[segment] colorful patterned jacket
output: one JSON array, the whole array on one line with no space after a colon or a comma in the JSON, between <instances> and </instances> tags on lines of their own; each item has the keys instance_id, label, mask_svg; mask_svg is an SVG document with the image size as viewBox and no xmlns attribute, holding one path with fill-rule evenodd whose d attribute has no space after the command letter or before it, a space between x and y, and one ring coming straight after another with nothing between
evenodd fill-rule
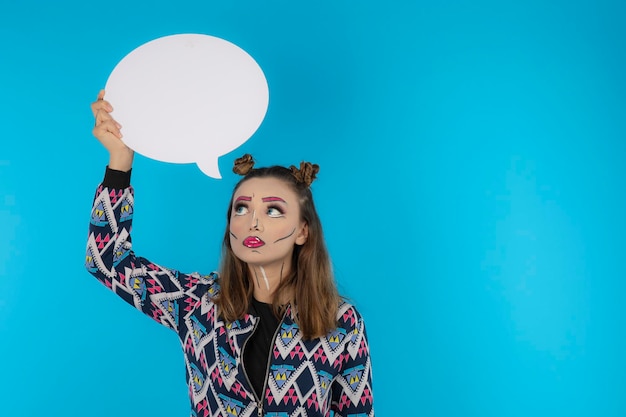
<instances>
[{"instance_id":1,"label":"colorful patterned jacket","mask_svg":"<svg viewBox=\"0 0 626 417\"><path fill-rule=\"evenodd\" d=\"M162 324L174 330L179 337L184 354L192 417L238 417L257 416L261 417L330 416L332 411L335 416L374 416L372 400L371 365L368 344L363 320L355 308L346 302L340 306L338 314L338 328L321 339L303 340L294 319L294 309L289 306L280 324L270 355L263 399L257 399L244 373L241 352L249 336L254 332L257 318L251 315L231 323L223 321L217 314L212 299L219 290L217 273L203 276L196 273L186 274L162 267L134 254L131 248L130 230L134 209L133 187L112 190L100 184L95 197L91 217L86 256L86 268L100 281L127 302Z\"/></svg>"}]
</instances>

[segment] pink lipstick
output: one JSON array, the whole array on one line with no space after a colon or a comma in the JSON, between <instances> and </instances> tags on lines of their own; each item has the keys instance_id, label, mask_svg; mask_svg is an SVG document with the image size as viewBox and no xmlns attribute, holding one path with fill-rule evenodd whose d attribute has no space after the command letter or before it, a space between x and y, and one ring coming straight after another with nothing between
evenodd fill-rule
<instances>
[{"instance_id":1,"label":"pink lipstick","mask_svg":"<svg viewBox=\"0 0 626 417\"><path fill-rule=\"evenodd\" d=\"M266 243L258 237L256 236L249 236L243 241L243 245L249 248L257 248L262 246Z\"/></svg>"}]
</instances>

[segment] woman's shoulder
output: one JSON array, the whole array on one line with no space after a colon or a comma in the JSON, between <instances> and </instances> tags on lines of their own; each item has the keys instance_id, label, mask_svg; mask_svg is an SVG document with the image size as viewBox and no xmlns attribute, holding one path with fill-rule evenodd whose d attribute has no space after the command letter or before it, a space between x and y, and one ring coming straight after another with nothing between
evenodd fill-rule
<instances>
[{"instance_id":1,"label":"woman's shoulder","mask_svg":"<svg viewBox=\"0 0 626 417\"><path fill-rule=\"evenodd\" d=\"M337 318L338 328L344 329L349 332L361 327L363 321L363 317L359 312L355 305L344 299L340 304L338 308L337 314Z\"/></svg>"}]
</instances>

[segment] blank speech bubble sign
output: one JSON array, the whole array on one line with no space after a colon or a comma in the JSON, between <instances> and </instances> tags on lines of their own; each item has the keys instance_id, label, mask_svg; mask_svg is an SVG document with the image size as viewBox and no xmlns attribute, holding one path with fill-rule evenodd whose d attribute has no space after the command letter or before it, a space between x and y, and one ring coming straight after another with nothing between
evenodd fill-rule
<instances>
[{"instance_id":1,"label":"blank speech bubble sign","mask_svg":"<svg viewBox=\"0 0 626 417\"><path fill-rule=\"evenodd\" d=\"M269 101L268 85L262 70L252 57L241 48L223 39L203 34L178 34L155 39L133 50L116 65L106 83L106 98L114 107L113 117L122 125L123 140L131 148L142 155L156 160L173 163L196 163L203 173L214 178L221 178L218 165L218 158L240 146L252 136L264 119Z\"/></svg>"}]
</instances>

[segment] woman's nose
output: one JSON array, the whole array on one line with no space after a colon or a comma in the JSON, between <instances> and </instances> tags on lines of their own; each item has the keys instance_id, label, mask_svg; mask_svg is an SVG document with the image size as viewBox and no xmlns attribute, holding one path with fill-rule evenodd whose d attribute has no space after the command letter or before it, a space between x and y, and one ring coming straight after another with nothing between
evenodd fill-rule
<instances>
[{"instance_id":1,"label":"woman's nose","mask_svg":"<svg viewBox=\"0 0 626 417\"><path fill-rule=\"evenodd\" d=\"M259 224L259 220L257 216L256 215L256 211L253 211L250 228L250 230L260 230L261 228Z\"/></svg>"}]
</instances>

